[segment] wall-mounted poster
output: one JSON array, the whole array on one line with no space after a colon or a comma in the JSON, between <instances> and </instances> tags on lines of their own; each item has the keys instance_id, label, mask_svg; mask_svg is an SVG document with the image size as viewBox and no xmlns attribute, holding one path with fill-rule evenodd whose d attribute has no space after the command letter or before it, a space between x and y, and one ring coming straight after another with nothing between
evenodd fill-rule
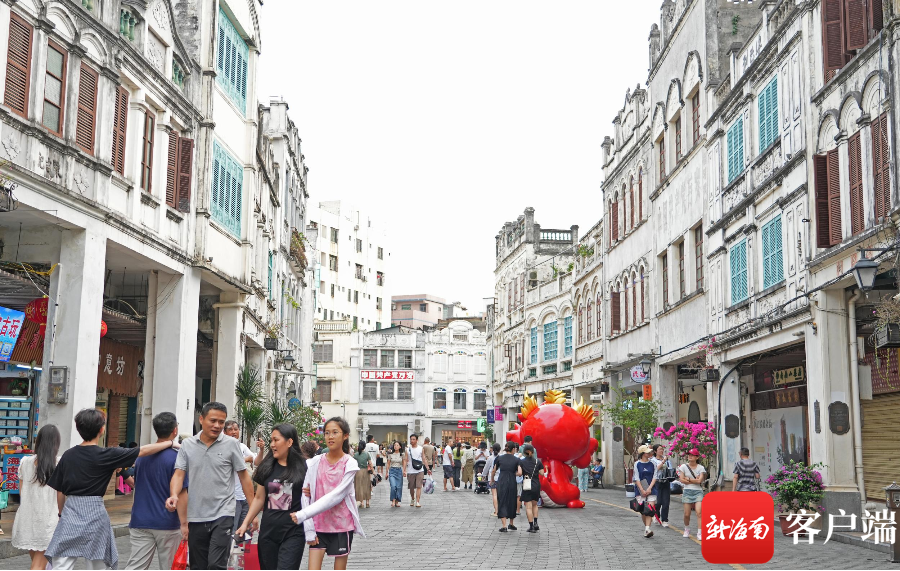
<instances>
[{"instance_id":1,"label":"wall-mounted poster","mask_svg":"<svg viewBox=\"0 0 900 571\"><path fill-rule=\"evenodd\" d=\"M801 462L807 462L807 445L806 424L804 416L804 406L760 411L753 412L753 442L752 459L756 461L760 467L761 481L765 482L766 478L790 461Z\"/></svg>"}]
</instances>

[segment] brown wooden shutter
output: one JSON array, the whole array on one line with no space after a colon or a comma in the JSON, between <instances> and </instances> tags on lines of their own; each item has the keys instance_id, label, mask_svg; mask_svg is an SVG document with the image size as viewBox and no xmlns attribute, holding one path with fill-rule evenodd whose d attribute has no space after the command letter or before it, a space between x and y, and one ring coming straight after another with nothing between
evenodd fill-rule
<instances>
[{"instance_id":1,"label":"brown wooden shutter","mask_svg":"<svg viewBox=\"0 0 900 571\"><path fill-rule=\"evenodd\" d=\"M866 2L872 3L873 0L844 0L845 9L846 35L846 50L855 50L860 49L866 45L868 41L868 30L869 20Z\"/></svg>"},{"instance_id":2,"label":"brown wooden shutter","mask_svg":"<svg viewBox=\"0 0 900 571\"><path fill-rule=\"evenodd\" d=\"M632 180L630 188L630 227L634 229L635 223L635 210L634 191L633 180Z\"/></svg>"},{"instance_id":3,"label":"brown wooden shutter","mask_svg":"<svg viewBox=\"0 0 900 571\"><path fill-rule=\"evenodd\" d=\"M883 5L882 0L868 0L868 21L869 29L873 31L873 38L883 27Z\"/></svg>"},{"instance_id":4,"label":"brown wooden shutter","mask_svg":"<svg viewBox=\"0 0 900 571\"><path fill-rule=\"evenodd\" d=\"M94 141L98 76L97 72L82 63L80 70L80 76L78 100L78 107L76 129L76 142L83 151L89 154L94 155Z\"/></svg>"},{"instance_id":5,"label":"brown wooden shutter","mask_svg":"<svg viewBox=\"0 0 900 571\"><path fill-rule=\"evenodd\" d=\"M113 128L113 139L111 163L114 168L119 174L124 175L127 122L129 91L121 86L116 89Z\"/></svg>"},{"instance_id":6,"label":"brown wooden shutter","mask_svg":"<svg viewBox=\"0 0 900 571\"><path fill-rule=\"evenodd\" d=\"M872 136L874 187L874 208L876 221L886 217L890 209L890 191L889 168L890 152L888 142L888 130L887 113L884 113L873 121L871 128Z\"/></svg>"},{"instance_id":7,"label":"brown wooden shutter","mask_svg":"<svg viewBox=\"0 0 900 571\"><path fill-rule=\"evenodd\" d=\"M817 247L826 248L830 247L830 230L828 200L828 180L827 157L824 155L814 155L815 189Z\"/></svg>"},{"instance_id":8,"label":"brown wooden shutter","mask_svg":"<svg viewBox=\"0 0 900 571\"><path fill-rule=\"evenodd\" d=\"M30 83L30 69L32 49L33 28L15 13L11 13L9 31L7 70L5 85L4 103L13 111L19 115L27 118Z\"/></svg>"},{"instance_id":9,"label":"brown wooden shutter","mask_svg":"<svg viewBox=\"0 0 900 571\"><path fill-rule=\"evenodd\" d=\"M850 201L851 223L851 233L855 235L863 231L865 226L861 163L861 143L860 132L856 132L848 141L849 163Z\"/></svg>"},{"instance_id":10,"label":"brown wooden shutter","mask_svg":"<svg viewBox=\"0 0 900 571\"><path fill-rule=\"evenodd\" d=\"M828 188L829 229L830 243L832 245L839 244L842 240L842 226L840 184L839 153L837 148L827 152Z\"/></svg>"},{"instance_id":11,"label":"brown wooden shutter","mask_svg":"<svg viewBox=\"0 0 900 571\"><path fill-rule=\"evenodd\" d=\"M166 204L172 208L176 208L177 169L178 155L179 136L175 131L170 131L169 136L169 141L167 153L166 178Z\"/></svg>"},{"instance_id":12,"label":"brown wooden shutter","mask_svg":"<svg viewBox=\"0 0 900 571\"><path fill-rule=\"evenodd\" d=\"M646 302L645 291L645 287L644 283L645 283L643 271L641 275L640 288L640 293L641 301L640 306L641 310L640 315L642 324L645 319L645 308Z\"/></svg>"},{"instance_id":13,"label":"brown wooden shutter","mask_svg":"<svg viewBox=\"0 0 900 571\"><path fill-rule=\"evenodd\" d=\"M619 238L618 229L618 213L619 205L618 200L611 203L612 225L612 238L613 242L617 242Z\"/></svg>"},{"instance_id":14,"label":"brown wooden shutter","mask_svg":"<svg viewBox=\"0 0 900 571\"><path fill-rule=\"evenodd\" d=\"M619 292L611 292L611 309L610 313L611 317L611 332L618 332L620 329L620 297Z\"/></svg>"},{"instance_id":15,"label":"brown wooden shutter","mask_svg":"<svg viewBox=\"0 0 900 571\"><path fill-rule=\"evenodd\" d=\"M843 13L842 6L842 0L821 0L823 26L823 50L825 70L837 70L843 67L845 62Z\"/></svg>"}]
</instances>

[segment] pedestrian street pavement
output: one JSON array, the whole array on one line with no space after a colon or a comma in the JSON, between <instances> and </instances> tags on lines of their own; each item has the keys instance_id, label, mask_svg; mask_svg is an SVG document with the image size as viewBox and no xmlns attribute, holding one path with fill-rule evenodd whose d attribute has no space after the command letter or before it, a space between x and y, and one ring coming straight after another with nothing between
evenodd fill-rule
<instances>
[{"instance_id":1,"label":"pedestrian street pavement","mask_svg":"<svg viewBox=\"0 0 900 571\"><path fill-rule=\"evenodd\" d=\"M702 559L699 542L682 537L681 504L677 500L672 503L672 527L665 529L653 523L654 538L642 537L643 528L638 515L628 510L624 492L617 490L590 490L582 496L588 505L583 509L541 509L539 519L541 530L536 534L526 533L529 524L523 514L517 521L518 532L499 533L499 520L490 516L492 509L490 495L475 495L470 489L444 493L439 479L433 495L423 495L423 508L410 507L408 491L404 488L402 508L390 508L388 483L386 479L373 490L372 508L359 510L367 538L355 538L349 560L350 569L554 569L667 568L690 569L879 569L900 567L887 561L887 554L833 541L825 545L818 537L813 545L804 544L794 545L776 529L775 556L767 565L709 565ZM0 560L0 569L27 569L29 564L27 555ZM120 567L124 568L131 547L126 535L117 539ZM325 569L332 569L332 559L325 557ZM306 569L308 564L305 552L301 568Z\"/></svg>"}]
</instances>

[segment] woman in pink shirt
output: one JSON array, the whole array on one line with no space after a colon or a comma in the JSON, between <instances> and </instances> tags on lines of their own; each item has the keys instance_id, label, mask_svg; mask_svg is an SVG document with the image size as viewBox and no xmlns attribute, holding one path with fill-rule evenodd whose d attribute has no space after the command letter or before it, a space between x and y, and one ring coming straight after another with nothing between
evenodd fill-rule
<instances>
[{"instance_id":1,"label":"woman in pink shirt","mask_svg":"<svg viewBox=\"0 0 900 571\"><path fill-rule=\"evenodd\" d=\"M354 533L365 537L359 520L354 485L356 472L360 469L355 459L350 455L349 437L350 429L348 423L342 417L333 417L324 424L324 434L328 452L307 460L307 470L303 488L302 509L290 515L296 524L303 524L309 549L309 570L320 570L325 554L335 557L334 570L346 570Z\"/></svg>"}]
</instances>

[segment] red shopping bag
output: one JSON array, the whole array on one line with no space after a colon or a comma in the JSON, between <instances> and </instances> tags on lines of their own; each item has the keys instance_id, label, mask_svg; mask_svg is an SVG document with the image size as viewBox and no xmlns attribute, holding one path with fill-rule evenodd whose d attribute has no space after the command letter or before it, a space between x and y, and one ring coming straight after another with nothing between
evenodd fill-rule
<instances>
[{"instance_id":1,"label":"red shopping bag","mask_svg":"<svg viewBox=\"0 0 900 571\"><path fill-rule=\"evenodd\" d=\"M188 563L188 541L181 541L175 555L172 566L172 570L186 570Z\"/></svg>"},{"instance_id":2,"label":"red shopping bag","mask_svg":"<svg viewBox=\"0 0 900 571\"><path fill-rule=\"evenodd\" d=\"M261 565L259 561L258 550L258 544L248 543L245 545L245 549L244 570L261 570Z\"/></svg>"}]
</instances>

